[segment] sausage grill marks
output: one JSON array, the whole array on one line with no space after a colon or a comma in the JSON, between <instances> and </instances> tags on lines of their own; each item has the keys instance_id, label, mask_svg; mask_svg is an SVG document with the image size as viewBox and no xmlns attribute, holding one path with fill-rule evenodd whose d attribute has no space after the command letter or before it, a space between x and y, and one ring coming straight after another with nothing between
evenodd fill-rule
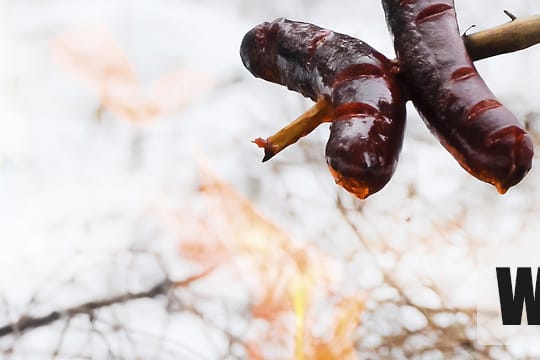
<instances>
[{"instance_id":1,"label":"sausage grill marks","mask_svg":"<svg viewBox=\"0 0 540 360\"><path fill-rule=\"evenodd\" d=\"M310 126L298 125L307 130L292 140L288 138L285 146L296 141L324 120L331 122L329 139L326 148L326 157L329 168L337 183L358 197L363 199L381 189L390 179L396 167L402 144L405 124L405 91L412 101L430 130L456 159L463 168L479 179L494 185L501 194L520 181L530 169L533 155L532 141L513 114L501 105L479 76L467 52L458 30L453 1L445 0L382 0L389 29L393 33L398 62L393 62L360 40L306 23L278 19L272 22L260 24L248 32L243 39L240 52L243 63L254 76L285 86L317 102L307 120L300 118L294 123L313 122ZM280 151L272 141L257 139L255 143L265 148L265 161Z\"/></svg>"},{"instance_id":2,"label":"sausage grill marks","mask_svg":"<svg viewBox=\"0 0 540 360\"><path fill-rule=\"evenodd\" d=\"M306 23L278 19L272 22L260 24L246 34L241 44L241 56L245 67L257 77L286 86L290 89L314 100L327 97L333 108L331 116L330 136L326 148L326 157L329 168L337 183L353 194L362 199L379 190L389 181L396 167L403 140L405 120L405 103L400 86L392 72L392 63L384 56L360 40ZM266 145L259 140L261 146Z\"/></svg>"},{"instance_id":3,"label":"sausage grill marks","mask_svg":"<svg viewBox=\"0 0 540 360\"><path fill-rule=\"evenodd\" d=\"M494 185L500 193L505 193L508 188L516 184L524 177L531 167L533 154L533 145L530 137L521 127L515 116L498 101L478 74L468 54L458 29L453 0L382 0L389 28L394 37L394 44L400 67L400 75L415 106L430 130L459 163L469 173L481 180Z\"/></svg>"}]
</instances>

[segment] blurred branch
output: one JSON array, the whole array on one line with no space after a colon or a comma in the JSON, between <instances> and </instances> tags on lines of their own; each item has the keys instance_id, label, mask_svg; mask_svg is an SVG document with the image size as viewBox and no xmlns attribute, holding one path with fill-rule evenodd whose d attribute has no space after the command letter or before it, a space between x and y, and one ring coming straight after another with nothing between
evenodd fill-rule
<instances>
[{"instance_id":1,"label":"blurred branch","mask_svg":"<svg viewBox=\"0 0 540 360\"><path fill-rule=\"evenodd\" d=\"M434 287L428 286L440 299L441 305L437 307L422 306L411 299L407 294L406 288L395 279L392 272L380 264L378 260L380 253L374 250L366 240L361 230L350 216L349 211L338 196L336 200L336 207L345 222L373 261L373 263L383 276L384 284L397 292L398 298L384 302L378 302L377 306L382 308L385 304L389 304L401 307L405 306L414 308L425 317L426 325L417 330L410 330L403 327L397 332L382 336L381 345L371 349L380 357L389 349L395 349L403 352L406 358L420 357L430 351L438 351L446 358L455 358L457 349L466 353L473 359L491 359L491 347L479 345L474 338L469 335L469 331L476 318L476 307L456 307L445 304L443 295ZM454 315L461 314L468 319L464 322L454 321L450 324L442 325L436 321L437 315L453 314ZM426 343L413 346L413 338L418 335L430 339ZM509 349L504 345L497 346L501 352L509 355ZM356 345L356 349L362 349L360 338ZM358 214L358 208L353 211Z\"/></svg>"},{"instance_id":2,"label":"blurred branch","mask_svg":"<svg viewBox=\"0 0 540 360\"><path fill-rule=\"evenodd\" d=\"M489 29L478 32L470 35L464 36L464 41L471 58L474 61L503 54L522 50L534 45L540 43L540 14L518 19L510 15L512 20L508 23Z\"/></svg>"},{"instance_id":3,"label":"blurred branch","mask_svg":"<svg viewBox=\"0 0 540 360\"><path fill-rule=\"evenodd\" d=\"M12 334L21 334L28 330L48 325L59 320L64 319L68 320L78 315L88 315L92 318L94 312L102 308L117 304L120 304L144 298L155 298L159 296L167 295L174 288L189 286L193 282L209 274L214 269L209 269L180 281L171 281L168 277L157 284L144 291L133 293L129 292L124 294L84 303L59 310L53 311L47 315L35 317L31 316L23 316L16 321L0 327L0 337Z\"/></svg>"}]
</instances>

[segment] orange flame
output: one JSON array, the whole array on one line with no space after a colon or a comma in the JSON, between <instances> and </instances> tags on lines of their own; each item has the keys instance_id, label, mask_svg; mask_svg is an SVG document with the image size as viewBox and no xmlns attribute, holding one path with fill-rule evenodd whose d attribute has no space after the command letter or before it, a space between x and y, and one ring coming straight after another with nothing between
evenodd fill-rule
<instances>
[{"instance_id":1,"label":"orange flame","mask_svg":"<svg viewBox=\"0 0 540 360\"><path fill-rule=\"evenodd\" d=\"M169 111L177 106L184 105L196 95L209 88L211 83L208 77L204 74L196 71L184 69L178 69L168 73L159 78L151 87L148 96L144 94L134 69L124 52L108 28L103 23L84 26L57 36L51 40L51 50L54 58L59 65L72 73L83 82L85 86L98 95L102 104L116 116L132 122L143 122Z\"/></svg>"},{"instance_id":2,"label":"orange flame","mask_svg":"<svg viewBox=\"0 0 540 360\"><path fill-rule=\"evenodd\" d=\"M208 235L201 238L200 234L191 241L182 241L179 247L183 256L205 266L219 264L223 267L237 269L237 274L247 285L253 301L250 313L254 319L263 320L268 326L263 330L254 328L245 342L248 359L265 359L265 349L280 350L291 355L286 357L298 360L311 359L355 359L353 334L359 323L364 304L362 296L344 297L330 310L333 321L327 335L323 338L312 333L312 328L320 319L312 312L317 304L329 304L332 297L337 297L333 290L338 280L334 262L315 246L298 243L276 225L258 212L250 202L221 180L206 167L202 167L200 190L206 201L204 219L198 230Z\"/></svg>"}]
</instances>

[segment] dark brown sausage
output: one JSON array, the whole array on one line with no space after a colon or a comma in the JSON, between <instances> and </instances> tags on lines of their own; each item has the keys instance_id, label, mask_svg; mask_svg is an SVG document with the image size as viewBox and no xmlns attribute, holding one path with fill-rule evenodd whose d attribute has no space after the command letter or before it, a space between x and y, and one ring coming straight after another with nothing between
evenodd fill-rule
<instances>
[{"instance_id":1,"label":"dark brown sausage","mask_svg":"<svg viewBox=\"0 0 540 360\"><path fill-rule=\"evenodd\" d=\"M389 181L396 167L402 144L405 124L405 102L398 82L392 72L392 63L384 56L360 40L306 23L278 19L272 22L260 24L248 32L243 39L240 52L243 63L252 74L272 82L284 85L315 101L320 96L327 96L336 110L330 129L330 137L326 147L327 163L336 182L350 192L362 199L379 190Z\"/></svg>"},{"instance_id":2,"label":"dark brown sausage","mask_svg":"<svg viewBox=\"0 0 540 360\"><path fill-rule=\"evenodd\" d=\"M410 97L430 130L456 159L464 169L479 179L496 186L500 193L505 193L508 188L516 184L524 177L531 167L533 155L533 145L529 136L512 113L500 104L478 74L466 50L458 29L453 0L382 0L389 29L393 33L395 50L398 56L400 72Z\"/></svg>"}]
</instances>

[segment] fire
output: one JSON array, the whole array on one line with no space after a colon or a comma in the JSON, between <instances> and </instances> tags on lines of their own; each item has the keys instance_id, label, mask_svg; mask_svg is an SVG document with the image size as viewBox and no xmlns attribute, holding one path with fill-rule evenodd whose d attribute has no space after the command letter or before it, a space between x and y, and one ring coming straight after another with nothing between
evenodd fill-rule
<instances>
[{"instance_id":1,"label":"fire","mask_svg":"<svg viewBox=\"0 0 540 360\"><path fill-rule=\"evenodd\" d=\"M218 265L223 270L227 268L245 284L251 300L251 317L256 321L244 342L250 359L265 359L267 352L285 354L283 358L298 359L355 359L354 342L354 333L359 324L364 302L362 294L350 296L339 294L338 287L340 280L336 262L312 244L304 244L294 240L283 230L257 211L251 202L237 193L232 187L222 181L205 166L201 170L201 191L206 203L204 221L198 220L199 237L180 243L181 256L204 266ZM320 323L321 315L317 309L322 309L331 320L324 334L315 334L314 328ZM260 327L261 321L266 325ZM200 234L207 234L201 238Z\"/></svg>"},{"instance_id":2,"label":"fire","mask_svg":"<svg viewBox=\"0 0 540 360\"><path fill-rule=\"evenodd\" d=\"M88 25L60 34L51 40L51 50L54 58L58 64L82 81L84 85L97 95L104 107L120 118L132 122L141 123L187 103L197 95L211 87L211 82L206 74L195 70L179 68L165 74L154 82L147 93L143 89L134 69L127 56L109 29L103 24Z\"/></svg>"}]
</instances>

